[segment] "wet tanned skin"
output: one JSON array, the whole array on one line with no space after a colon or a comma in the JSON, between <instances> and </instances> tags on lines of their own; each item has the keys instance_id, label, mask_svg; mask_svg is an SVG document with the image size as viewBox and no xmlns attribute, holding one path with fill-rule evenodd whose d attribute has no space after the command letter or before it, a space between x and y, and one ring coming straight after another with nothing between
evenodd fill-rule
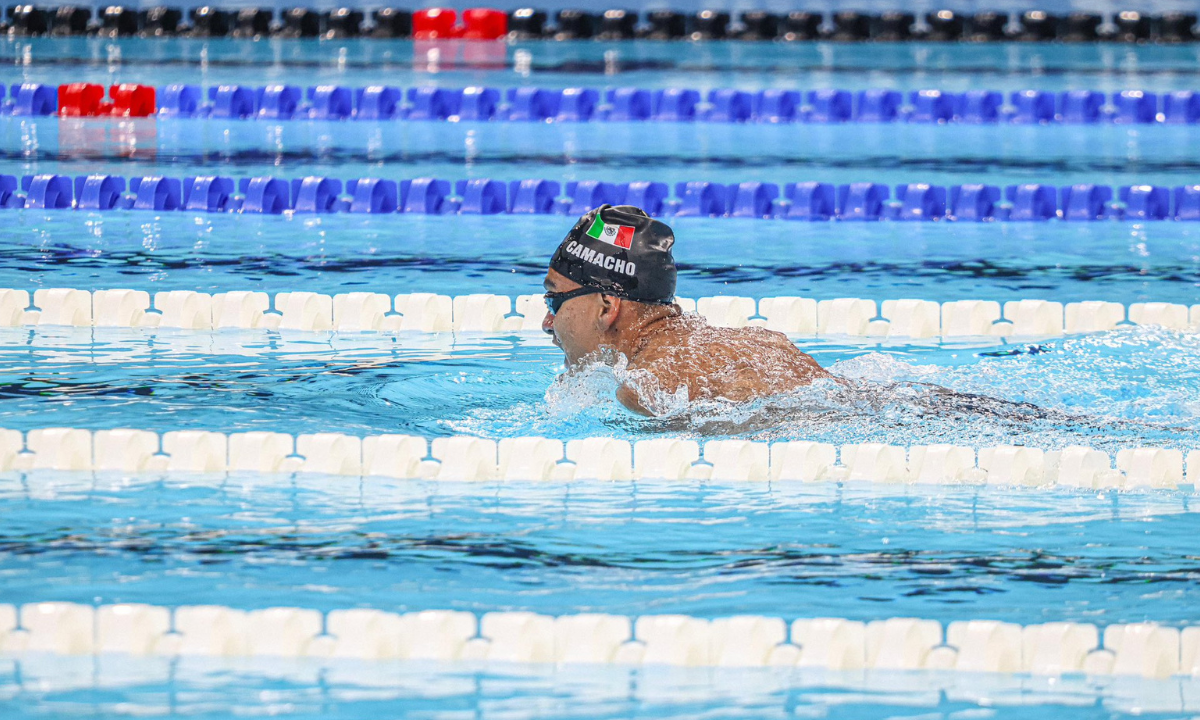
<instances>
[{"instance_id":1,"label":"wet tanned skin","mask_svg":"<svg viewBox=\"0 0 1200 720\"><path fill-rule=\"evenodd\" d=\"M564 352L569 368L592 356L602 357L605 349L618 351L629 359L629 369L646 371L669 394L686 385L690 400L719 399L740 402L785 392L831 376L810 356L796 348L783 334L760 328L714 328L696 315L684 315L677 306L650 305L599 294L574 297L563 304L557 316L547 313L541 326ZM627 408L646 415L655 414L645 406L646 395L627 383L617 390L617 399ZM543 282L547 292L563 292L580 288L579 284L551 269Z\"/></svg>"}]
</instances>

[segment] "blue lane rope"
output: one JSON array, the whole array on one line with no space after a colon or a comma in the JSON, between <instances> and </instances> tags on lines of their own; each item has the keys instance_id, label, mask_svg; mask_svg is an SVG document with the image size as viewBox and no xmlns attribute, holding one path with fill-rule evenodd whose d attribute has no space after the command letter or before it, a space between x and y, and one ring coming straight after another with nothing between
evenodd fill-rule
<instances>
[{"instance_id":1,"label":"blue lane rope","mask_svg":"<svg viewBox=\"0 0 1200 720\"><path fill-rule=\"evenodd\" d=\"M620 183L534 179L506 182L483 178L466 180L361 178L344 181L319 175L288 180L267 176L236 179L224 176L164 177L77 176L42 174L21 177L0 174L0 208L181 211L264 214L301 213L408 213L429 215L580 214L605 203L636 205L656 217L725 217L825 221L833 219L848 221L1026 221L1167 220L1200 221L1200 184L1169 187L1145 185L1112 187L1088 183L1062 187L1033 183L1003 187L984 184L966 184L947 187L920 183L896 185L866 182L837 185L819 182L775 183L747 182L728 184L698 181L669 184L650 181Z\"/></svg>"},{"instance_id":2,"label":"blue lane rope","mask_svg":"<svg viewBox=\"0 0 1200 720\"><path fill-rule=\"evenodd\" d=\"M686 122L781 123L904 122L934 124L1097 124L1200 124L1200 92L1187 90L1158 94L1130 89L1109 95L1089 89L1057 93L1028 89L1004 95L998 91L978 90L956 93L933 89L913 91L906 96L897 90L871 89L854 92L840 89L747 91L725 88L702 91L686 88L651 89L625 87L605 89L581 87L561 89L533 87L402 88L382 85L364 87L271 85L266 86L220 85L203 90L199 85L177 84L156 88L159 118L259 119L272 121L409 120L544 122ZM0 89L0 113L19 116L48 116L58 113L57 87L28 83Z\"/></svg>"}]
</instances>

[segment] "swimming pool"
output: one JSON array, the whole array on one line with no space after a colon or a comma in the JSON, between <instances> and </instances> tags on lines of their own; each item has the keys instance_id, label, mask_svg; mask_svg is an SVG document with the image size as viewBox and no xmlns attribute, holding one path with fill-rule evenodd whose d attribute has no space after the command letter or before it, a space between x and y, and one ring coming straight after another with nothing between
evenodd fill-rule
<instances>
[{"instance_id":1,"label":"swimming pool","mask_svg":"<svg viewBox=\"0 0 1200 720\"><path fill-rule=\"evenodd\" d=\"M1185 221L815 223L696 217L674 219L681 297L836 298L1120 303L1123 322L1107 331L980 335L793 332L794 342L855 384L849 390L822 385L781 401L639 420L614 406L611 371L560 381L561 355L537 330L415 332L37 324L0 327L0 427L25 433L19 456L0 436L0 502L0 704L7 717L136 714L159 716L269 712L289 716L814 716L1099 717L1196 712L1196 624L1194 490L1200 350L1194 329L1200 229ZM116 121L0 117L1 173L367 177L774 182L1191 184L1193 126L882 124L284 122L165 119L121 127ZM1194 46L518 43L483 65L417 56L410 42L4 40L2 45L19 82L55 81L67 67L78 81L259 85L304 74L304 83L516 86L811 88L1188 90ZM284 293L490 294L512 299L538 291L547 258L573 219L559 215L254 215L187 212L48 210L0 209L0 288L208 292ZM424 441L611 438L638 452L643 441L751 441L751 451L809 441L841 453L819 481L712 479L720 459L706 454L678 481L629 467L631 478L469 479L433 469L408 475L232 469L203 473L166 469L194 447L170 444L167 434L196 431L228 437L255 431L287 434L282 468L310 459L296 435L415 436ZM1107 475L1093 487L1070 487L1060 455L1032 485L997 481L978 450L1010 445L1054 453L1085 446L1100 452ZM915 448L970 448L970 467L949 479L853 474L853 449L879 445L916 464ZM38 435L47 428L150 430L139 469L71 469L39 458L63 457L84 436L99 459L115 435ZM362 636L434 638L422 652L366 653L339 645L353 609L377 610ZM1164 464L1181 451L1175 487L1114 487L1137 474L1119 453L1140 447ZM1136 303L1170 303L1188 318L1173 328L1129 321ZM577 616L604 617L568 646L556 640ZM599 665L560 660L576 647L611 649ZM920 662L879 661L880 642L919 653ZM748 663L725 654L732 636L764 652ZM428 610L467 614L419 616L441 628L427 637L404 623ZM242 646L190 645L189 626ZM432 446L417 461L449 467L455 456ZM841 648L848 656L817 661L808 648ZM1066 672L1050 670L1044 649L1061 650ZM968 400L943 397L926 383L969 394Z\"/></svg>"}]
</instances>

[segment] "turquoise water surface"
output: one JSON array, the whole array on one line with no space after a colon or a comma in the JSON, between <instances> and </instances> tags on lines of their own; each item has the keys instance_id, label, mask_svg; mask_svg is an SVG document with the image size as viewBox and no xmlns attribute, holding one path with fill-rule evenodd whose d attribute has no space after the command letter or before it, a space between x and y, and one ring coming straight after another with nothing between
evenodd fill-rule
<instances>
[{"instance_id":1,"label":"turquoise water surface","mask_svg":"<svg viewBox=\"0 0 1200 720\"><path fill-rule=\"evenodd\" d=\"M0 604L48 601L261 607L500 610L573 613L732 615L1050 622L1196 624L1195 488L1130 492L1037 488L697 482L457 483L314 476L203 476L36 472L0 474ZM1020 343L873 342L796 336L795 342L851 384L825 384L749 406L699 405L660 419L636 419L611 402L617 380L604 368L563 380L560 354L541 333L428 335L30 327L0 329L0 428L66 427L445 435L789 440L986 445L1200 448L1200 335L1160 328L1123 326L1111 332ZM388 177L850 182L1188 184L1197 182L1193 126L1016 126L420 123L114 122L0 118L0 173ZM0 657L0 710L5 718L274 714L289 717L558 717L1101 718L1195 714L1200 692L1193 678L1035 678L956 674L580 668L38 657ZM452 54L434 69L410 42L0 41L10 82L121 82L398 84L794 88L1192 89L1195 47L605 43L519 44L483 61ZM565 216L252 216L185 213L0 210L0 287L222 291L536 294L550 254L574 220ZM718 295L1012 300L1200 303L1200 224L1181 222L826 223L680 218L674 225L681 297Z\"/></svg>"}]
</instances>

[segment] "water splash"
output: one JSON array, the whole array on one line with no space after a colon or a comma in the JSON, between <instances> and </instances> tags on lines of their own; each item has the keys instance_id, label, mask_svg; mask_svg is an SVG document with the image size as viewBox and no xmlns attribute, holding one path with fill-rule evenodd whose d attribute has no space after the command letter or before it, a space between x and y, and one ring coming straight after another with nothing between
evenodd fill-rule
<instances>
[{"instance_id":1,"label":"water splash","mask_svg":"<svg viewBox=\"0 0 1200 720\"><path fill-rule=\"evenodd\" d=\"M882 442L900 445L949 443L973 446L1015 444L1054 449L1077 443L1111 451L1133 445L1194 449L1200 442L1200 335L1149 327L1128 327L1111 332L1030 345L966 350L944 347L929 352L923 364L903 359L893 352L879 351L839 360L829 366L844 382L824 380L798 390L749 403L710 401L684 403L682 395L652 394L649 401L664 412L657 418L638 418L619 407L613 397L620 382L638 381L620 361L613 366L597 363L559 375L546 392L545 406L510 406L458 425L457 429L495 437L515 433L563 437L603 434L637 439L665 433L700 439L734 437L767 441L812 440L834 443Z\"/></svg>"},{"instance_id":2,"label":"water splash","mask_svg":"<svg viewBox=\"0 0 1200 720\"><path fill-rule=\"evenodd\" d=\"M587 363L578 367L568 369L556 377L545 393L546 411L549 416L566 420L582 415L595 408L611 404L620 382L616 374L616 368L599 361Z\"/></svg>"}]
</instances>

